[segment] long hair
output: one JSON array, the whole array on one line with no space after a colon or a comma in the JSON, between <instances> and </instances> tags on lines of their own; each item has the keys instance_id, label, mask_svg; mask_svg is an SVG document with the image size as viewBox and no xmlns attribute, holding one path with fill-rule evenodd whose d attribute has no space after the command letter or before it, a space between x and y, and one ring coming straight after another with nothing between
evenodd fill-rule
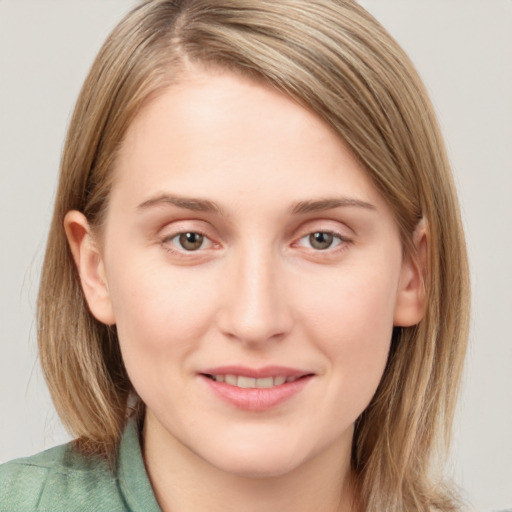
<instances>
[{"instance_id":1,"label":"long hair","mask_svg":"<svg viewBox=\"0 0 512 512\"><path fill-rule=\"evenodd\" d=\"M83 86L69 128L62 159L59 185L43 268L38 303L38 334L41 362L55 406L68 430L78 438L80 450L114 456L129 410L143 415L143 406L133 390L122 361L115 329L97 322L88 309L63 228L64 215L73 208L84 213L92 226L101 229L112 184L112 168L128 126L143 106L186 73L186 63L224 68L272 85L319 115L349 146L391 208L400 231L404 252L414 257L413 232L421 218L428 227L427 271L424 277L426 304L424 319L416 326L394 329L388 362L376 394L356 423L352 451L352 466L362 509L370 511L457 510L456 500L434 471L439 457L449 446L451 428L467 342L469 306L468 263L458 204L444 145L432 107L422 83L408 57L381 25L357 3L347 0L146 0L129 13L110 35L98 55Z\"/></svg>"}]
</instances>

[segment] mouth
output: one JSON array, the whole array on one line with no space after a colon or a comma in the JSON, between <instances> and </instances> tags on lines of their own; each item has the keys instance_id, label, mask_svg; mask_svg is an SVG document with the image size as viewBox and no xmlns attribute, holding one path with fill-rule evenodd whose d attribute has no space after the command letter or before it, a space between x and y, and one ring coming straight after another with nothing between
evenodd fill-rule
<instances>
[{"instance_id":1,"label":"mouth","mask_svg":"<svg viewBox=\"0 0 512 512\"><path fill-rule=\"evenodd\" d=\"M264 377L258 378L232 374L201 374L205 377L216 382L223 383L232 386L245 389L268 389L284 385L313 375L311 374L307 374L299 376L287 376L281 375Z\"/></svg>"},{"instance_id":2,"label":"mouth","mask_svg":"<svg viewBox=\"0 0 512 512\"><path fill-rule=\"evenodd\" d=\"M315 377L314 373L282 367L269 367L261 369L253 369L231 366L233 367L213 368L198 374L210 390L225 403L240 409L253 412L261 412L271 409L287 402L295 396L300 395L302 391Z\"/></svg>"}]
</instances>

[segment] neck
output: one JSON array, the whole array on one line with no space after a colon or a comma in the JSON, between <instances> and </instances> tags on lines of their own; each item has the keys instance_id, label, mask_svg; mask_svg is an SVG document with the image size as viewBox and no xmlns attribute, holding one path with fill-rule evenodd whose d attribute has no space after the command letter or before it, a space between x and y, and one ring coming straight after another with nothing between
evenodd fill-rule
<instances>
[{"instance_id":1,"label":"neck","mask_svg":"<svg viewBox=\"0 0 512 512\"><path fill-rule=\"evenodd\" d=\"M253 477L228 473L210 464L174 438L156 420L146 419L143 432L143 450L147 471L158 502L163 512L197 512L207 510L211 512L261 512L309 512L316 509L325 512L354 512L350 464L350 446L334 446L322 453L314 456L300 466L283 475Z\"/></svg>"}]
</instances>

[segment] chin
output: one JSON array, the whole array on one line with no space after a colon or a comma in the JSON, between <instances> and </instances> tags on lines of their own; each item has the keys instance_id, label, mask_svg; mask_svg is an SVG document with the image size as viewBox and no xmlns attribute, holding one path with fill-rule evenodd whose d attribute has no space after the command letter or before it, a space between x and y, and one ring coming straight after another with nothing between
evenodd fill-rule
<instances>
[{"instance_id":1,"label":"chin","mask_svg":"<svg viewBox=\"0 0 512 512\"><path fill-rule=\"evenodd\" d=\"M232 438L227 442L216 444L215 452L207 449L208 453L203 452L204 459L221 471L242 477L253 478L262 478L279 477L294 471L309 458L305 446L298 446L294 443L287 443L281 438L271 439L259 439L255 435L249 439L237 439Z\"/></svg>"},{"instance_id":2,"label":"chin","mask_svg":"<svg viewBox=\"0 0 512 512\"><path fill-rule=\"evenodd\" d=\"M300 462L296 458L283 455L281 456L275 453L267 454L260 450L258 454L251 456L247 454L239 454L236 456L230 456L225 454L222 461L218 461L214 464L219 470L234 476L249 478L260 479L281 477L294 471L300 466Z\"/></svg>"}]
</instances>

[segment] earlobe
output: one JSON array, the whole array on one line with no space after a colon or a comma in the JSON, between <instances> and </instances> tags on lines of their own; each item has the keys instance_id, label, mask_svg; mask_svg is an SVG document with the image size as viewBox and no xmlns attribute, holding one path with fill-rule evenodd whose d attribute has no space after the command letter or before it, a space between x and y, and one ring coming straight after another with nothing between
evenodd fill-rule
<instances>
[{"instance_id":1,"label":"earlobe","mask_svg":"<svg viewBox=\"0 0 512 512\"><path fill-rule=\"evenodd\" d=\"M413 236L414 250L416 254L410 254L405 257L402 266L394 316L394 326L408 327L419 323L424 316L426 292L425 287L425 280L427 269L428 229L427 222L423 219L418 223Z\"/></svg>"},{"instance_id":2,"label":"earlobe","mask_svg":"<svg viewBox=\"0 0 512 512\"><path fill-rule=\"evenodd\" d=\"M83 292L90 310L96 319L105 324L112 325L116 323L112 307L105 271L103 258L98 248L86 217L80 211L72 210L67 213L64 220L64 226L68 242L79 274Z\"/></svg>"}]
</instances>

